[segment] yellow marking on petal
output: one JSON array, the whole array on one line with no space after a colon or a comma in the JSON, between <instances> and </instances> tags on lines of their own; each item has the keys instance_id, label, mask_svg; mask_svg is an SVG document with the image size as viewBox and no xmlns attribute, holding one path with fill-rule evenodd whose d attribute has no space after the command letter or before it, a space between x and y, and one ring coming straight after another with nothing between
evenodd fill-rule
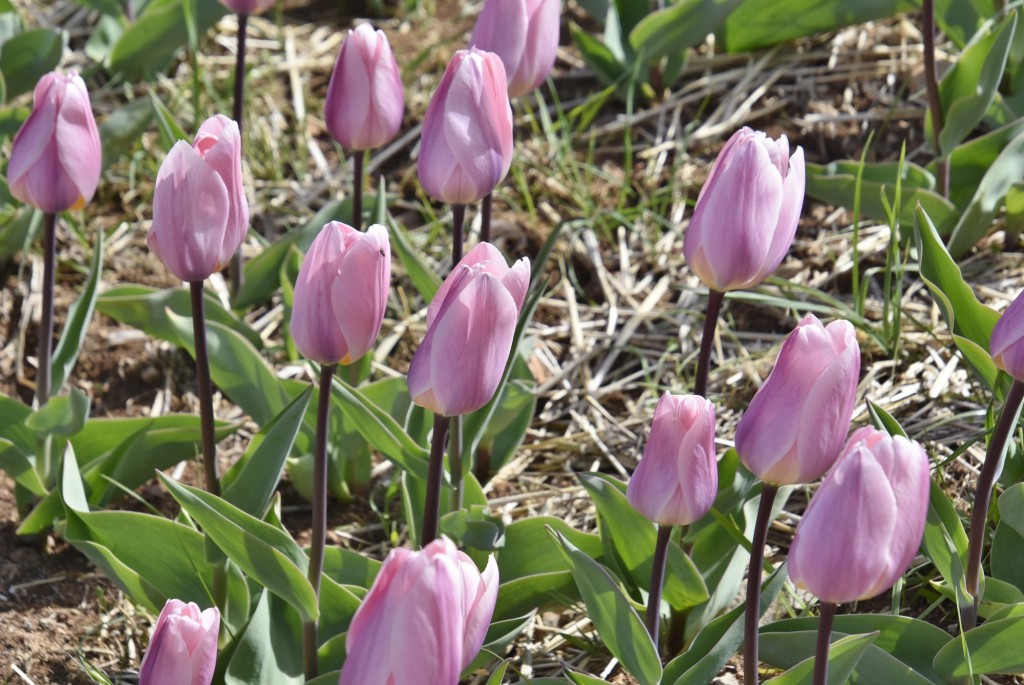
<instances>
[{"instance_id":1,"label":"yellow marking on petal","mask_svg":"<svg viewBox=\"0 0 1024 685\"><path fill-rule=\"evenodd\" d=\"M86 201L83 195L79 195L76 201L70 208L70 210L78 210L82 209L86 205Z\"/></svg>"}]
</instances>

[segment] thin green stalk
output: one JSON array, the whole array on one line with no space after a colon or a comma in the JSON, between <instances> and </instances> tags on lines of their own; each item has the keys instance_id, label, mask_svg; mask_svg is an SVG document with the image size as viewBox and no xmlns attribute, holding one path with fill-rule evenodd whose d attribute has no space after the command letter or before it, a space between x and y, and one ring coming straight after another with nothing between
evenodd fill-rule
<instances>
[{"instance_id":1,"label":"thin green stalk","mask_svg":"<svg viewBox=\"0 0 1024 685\"><path fill-rule=\"evenodd\" d=\"M361 150L353 151L353 184L352 207L352 226L357 230L361 230L362 224L362 206L364 182L364 164L365 152Z\"/></svg>"},{"instance_id":2,"label":"thin green stalk","mask_svg":"<svg viewBox=\"0 0 1024 685\"><path fill-rule=\"evenodd\" d=\"M814 665L813 685L826 685L828 676L828 661L831 638L831 630L837 605L833 603L821 603L820 608L820 613L815 656Z\"/></svg>"},{"instance_id":3,"label":"thin green stalk","mask_svg":"<svg viewBox=\"0 0 1024 685\"><path fill-rule=\"evenodd\" d=\"M1000 469L1014 428L1019 420L1024 399L1024 382L1015 379L1008 393L995 429L988 444L985 460L978 478L970 525L966 575L966 589L974 598L973 606L966 609L963 616L964 632L976 626L978 614L981 560L984 543L988 512L996 476Z\"/></svg>"},{"instance_id":4,"label":"thin green stalk","mask_svg":"<svg viewBox=\"0 0 1024 685\"><path fill-rule=\"evenodd\" d=\"M445 444L450 420L448 416L435 415L430 456L428 466L428 474L423 524L422 545L425 546L437 538L439 527L441 486L443 478Z\"/></svg>"},{"instance_id":5,"label":"thin green stalk","mask_svg":"<svg viewBox=\"0 0 1024 685\"><path fill-rule=\"evenodd\" d=\"M197 391L200 404L203 473L206 490L212 494L219 496L220 490L217 465L212 397L212 386L206 337L203 286L203 281L194 281L189 283L191 297L197 382Z\"/></svg>"},{"instance_id":6,"label":"thin green stalk","mask_svg":"<svg viewBox=\"0 0 1024 685\"><path fill-rule=\"evenodd\" d=\"M328 475L327 452L327 437L330 415L332 381L335 369L335 364L321 365L314 456L312 504L313 508L311 541L308 571L308 578L315 594L319 598L326 539L327 509L327 483ZM305 623L303 636L304 670L306 680L310 680L318 676L317 651L317 636L318 628L316 620Z\"/></svg>"},{"instance_id":7,"label":"thin green stalk","mask_svg":"<svg viewBox=\"0 0 1024 685\"><path fill-rule=\"evenodd\" d=\"M863 176L867 155L873 140L874 131L871 131L862 152L858 168L854 189L852 249L852 269L851 273L852 281L851 285L854 304L854 309L859 316L863 318L865 293L863 291L860 276L860 263L859 240L860 235L861 207Z\"/></svg>"},{"instance_id":8,"label":"thin green stalk","mask_svg":"<svg viewBox=\"0 0 1024 685\"><path fill-rule=\"evenodd\" d=\"M672 525L660 525L655 548L646 617L646 626L657 651L659 645L660 608L666 565L668 548L671 541Z\"/></svg>"},{"instance_id":9,"label":"thin green stalk","mask_svg":"<svg viewBox=\"0 0 1024 685\"><path fill-rule=\"evenodd\" d=\"M37 403L40 408L47 403L51 393L51 361L54 324L55 254L56 250L55 241L56 213L45 213L44 218L44 239L43 250L44 272L42 294L42 307L37 359L36 392Z\"/></svg>"},{"instance_id":10,"label":"thin green stalk","mask_svg":"<svg viewBox=\"0 0 1024 685\"><path fill-rule=\"evenodd\" d=\"M248 15L239 13L237 17L238 27L234 90L233 117L238 126L239 131L240 145L243 140L243 126L246 71L246 42ZM243 262L240 247L232 257L231 266L231 294L236 296L241 289L244 281Z\"/></svg>"},{"instance_id":11,"label":"thin green stalk","mask_svg":"<svg viewBox=\"0 0 1024 685\"><path fill-rule=\"evenodd\" d=\"M773 506L778 490L778 486L765 483L762 489L752 540L747 582L745 615L744 680L745 685L757 685L759 676L758 671L759 638L758 629L760 614L761 575L764 560L764 549Z\"/></svg>"}]
</instances>

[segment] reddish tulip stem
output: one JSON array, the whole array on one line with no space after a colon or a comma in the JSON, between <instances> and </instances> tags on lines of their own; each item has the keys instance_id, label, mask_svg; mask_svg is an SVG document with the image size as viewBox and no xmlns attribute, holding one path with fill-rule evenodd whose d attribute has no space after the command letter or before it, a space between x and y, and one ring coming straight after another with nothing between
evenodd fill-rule
<instances>
[{"instance_id":1,"label":"reddish tulip stem","mask_svg":"<svg viewBox=\"0 0 1024 685\"><path fill-rule=\"evenodd\" d=\"M725 293L717 290L709 290L708 302L698 360L698 367L694 387L694 394L706 398L710 365L711 349L720 312L724 301Z\"/></svg>"},{"instance_id":2,"label":"reddish tulip stem","mask_svg":"<svg viewBox=\"0 0 1024 685\"><path fill-rule=\"evenodd\" d=\"M330 417L331 395L332 381L335 370L335 364L326 364L321 366L315 442L312 502L313 508L311 542L308 571L308 578L316 596L319 597L326 539L327 511L327 481L328 475L327 452L327 434ZM303 640L304 662L304 671L306 680L310 680L318 675L317 653L317 636L318 628L316 620L305 623Z\"/></svg>"},{"instance_id":3,"label":"reddish tulip stem","mask_svg":"<svg viewBox=\"0 0 1024 685\"><path fill-rule=\"evenodd\" d=\"M965 631L975 627L978 615L981 560L985 537L987 517L996 476L1000 470L1011 434L1018 421L1024 401L1024 382L1015 379L1009 391L996 427L988 444L985 460L977 482L969 532L966 577L966 589L974 598L973 606L966 609L963 615L963 627Z\"/></svg>"},{"instance_id":4,"label":"reddish tulip stem","mask_svg":"<svg viewBox=\"0 0 1024 685\"><path fill-rule=\"evenodd\" d=\"M747 581L745 617L744 674L744 684L749 685L757 685L759 676L758 671L759 636L758 631L760 612L761 579L767 533L771 518L771 512L779 487L766 483L762 487L762 491L753 534Z\"/></svg>"},{"instance_id":5,"label":"reddish tulip stem","mask_svg":"<svg viewBox=\"0 0 1024 685\"><path fill-rule=\"evenodd\" d=\"M455 416L450 424L449 451L449 461L451 472L453 494L452 501L453 509L458 510L462 508L464 496L463 461L462 457L463 443L462 439L463 433L463 416Z\"/></svg>"},{"instance_id":6,"label":"reddish tulip stem","mask_svg":"<svg viewBox=\"0 0 1024 685\"><path fill-rule=\"evenodd\" d=\"M835 603L821 603L814 668L813 685L826 685L828 676L828 663L831 638L831 631L837 607Z\"/></svg>"},{"instance_id":7,"label":"reddish tulip stem","mask_svg":"<svg viewBox=\"0 0 1024 685\"><path fill-rule=\"evenodd\" d=\"M431 448L428 469L428 474L421 545L425 546L437 538L439 529L441 487L444 469L444 452L450 417L439 415L435 415Z\"/></svg>"},{"instance_id":8,"label":"reddish tulip stem","mask_svg":"<svg viewBox=\"0 0 1024 685\"><path fill-rule=\"evenodd\" d=\"M461 260L463 256L464 228L464 222L466 206L457 204L452 206L453 222L453 238L452 261L453 269Z\"/></svg>"},{"instance_id":9,"label":"reddish tulip stem","mask_svg":"<svg viewBox=\"0 0 1024 685\"><path fill-rule=\"evenodd\" d=\"M668 548L670 543L672 529L672 525L660 525L654 555L646 619L649 633L657 651L659 646L660 607L666 566Z\"/></svg>"},{"instance_id":10,"label":"reddish tulip stem","mask_svg":"<svg viewBox=\"0 0 1024 685\"><path fill-rule=\"evenodd\" d=\"M238 125L240 145L243 139L243 121L246 73L245 69L246 59L246 42L248 14L238 13L237 18L238 26L233 111L233 118ZM231 266L231 283L232 295L237 295L242 286L244 278L241 248L239 248L232 257Z\"/></svg>"},{"instance_id":11,"label":"reddish tulip stem","mask_svg":"<svg viewBox=\"0 0 1024 685\"><path fill-rule=\"evenodd\" d=\"M493 197L493 192L487 195L482 199L481 208L481 219L480 242L490 242L491 236L491 224Z\"/></svg>"},{"instance_id":12,"label":"reddish tulip stem","mask_svg":"<svg viewBox=\"0 0 1024 685\"><path fill-rule=\"evenodd\" d=\"M937 186L943 197L949 197L949 164L940 147L940 133L943 126L943 121L935 56L935 15L934 0L923 0L922 7L922 25L924 60L924 73L931 120L933 131L933 142L936 156Z\"/></svg>"},{"instance_id":13,"label":"reddish tulip stem","mask_svg":"<svg viewBox=\"0 0 1024 685\"><path fill-rule=\"evenodd\" d=\"M352 209L352 226L357 230L362 230L362 210L364 167L364 151L359 150L353 152L353 184Z\"/></svg>"},{"instance_id":14,"label":"reddish tulip stem","mask_svg":"<svg viewBox=\"0 0 1024 685\"><path fill-rule=\"evenodd\" d=\"M51 361L54 324L55 253L56 249L55 243L56 213L45 213L44 218L44 237L43 250L44 272L42 295L42 307L38 345L36 385L37 404L40 408L47 403L51 393Z\"/></svg>"},{"instance_id":15,"label":"reddish tulip stem","mask_svg":"<svg viewBox=\"0 0 1024 685\"><path fill-rule=\"evenodd\" d=\"M202 450L202 460L205 486L208 492L219 496L220 492L216 455L216 451L212 397L212 387L206 336L205 323L203 281L191 281L190 285L194 338L197 385L200 407Z\"/></svg>"}]
</instances>

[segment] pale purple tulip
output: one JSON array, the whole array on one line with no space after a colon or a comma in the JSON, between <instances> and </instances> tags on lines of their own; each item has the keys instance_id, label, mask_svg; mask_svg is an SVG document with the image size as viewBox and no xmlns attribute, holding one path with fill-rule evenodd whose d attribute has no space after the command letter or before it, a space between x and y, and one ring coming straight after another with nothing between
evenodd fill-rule
<instances>
[{"instance_id":1,"label":"pale purple tulip","mask_svg":"<svg viewBox=\"0 0 1024 685\"><path fill-rule=\"evenodd\" d=\"M7 173L8 189L15 198L46 213L55 213L83 207L95 194L101 170L102 150L85 82L73 71L66 74L52 72L43 76L35 86L33 110L16 134L12 144Z\"/></svg>"},{"instance_id":2,"label":"pale purple tulip","mask_svg":"<svg viewBox=\"0 0 1024 685\"><path fill-rule=\"evenodd\" d=\"M1010 305L996 323L991 334L990 351L996 366L1005 371L1017 380L1024 381L1024 293L1020 293Z\"/></svg>"},{"instance_id":3,"label":"pale purple tulip","mask_svg":"<svg viewBox=\"0 0 1024 685\"><path fill-rule=\"evenodd\" d=\"M170 599L166 603L159 617L147 650L140 668L139 685L207 685L211 683L216 665L220 616L218 609L214 607L203 611L194 603L184 603L176 599Z\"/></svg>"},{"instance_id":4,"label":"pale purple tulip","mask_svg":"<svg viewBox=\"0 0 1024 685\"><path fill-rule=\"evenodd\" d=\"M346 660L342 668L339 685L457 685L461 671L471 663L481 648L494 610L498 588L498 567L492 555L481 575L471 559L446 538L438 538L418 552L402 548L393 549L385 560L369 592L353 618L346 637Z\"/></svg>"},{"instance_id":5,"label":"pale purple tulip","mask_svg":"<svg viewBox=\"0 0 1024 685\"><path fill-rule=\"evenodd\" d=\"M275 6L276 0L219 0L221 4L236 14L247 15L257 15L262 13Z\"/></svg>"},{"instance_id":6,"label":"pale purple tulip","mask_svg":"<svg viewBox=\"0 0 1024 685\"><path fill-rule=\"evenodd\" d=\"M527 94L544 82L553 67L559 41L560 8L561 0L486 0L474 28L471 40L472 46L498 54L506 70L509 96L517 97Z\"/></svg>"},{"instance_id":7,"label":"pale purple tulip","mask_svg":"<svg viewBox=\"0 0 1024 685\"><path fill-rule=\"evenodd\" d=\"M500 58L495 54L471 48L457 52L446 69L440 85L430 101L424 120L417 170L420 183L429 195L440 201L451 204L468 204L488 195L507 174L512 162L512 113L508 98L505 69Z\"/></svg>"},{"instance_id":8,"label":"pale purple tulip","mask_svg":"<svg viewBox=\"0 0 1024 685\"><path fill-rule=\"evenodd\" d=\"M489 243L480 243L467 253L447 278L432 300L427 313L427 334L414 355L409 368L408 385L414 403L441 415L452 416L470 413L484 406L494 395L508 359L519 314L523 305L530 278L530 262L523 257L510 268L501 253Z\"/></svg>"},{"instance_id":9,"label":"pale purple tulip","mask_svg":"<svg viewBox=\"0 0 1024 685\"><path fill-rule=\"evenodd\" d=\"M376 339L384 317L390 281L390 246L387 230L379 224L372 226L364 233L340 222L329 222L321 231L310 247L303 261L295 287L290 329L297 347L303 355L322 364L349 364L363 357Z\"/></svg>"},{"instance_id":10,"label":"pale purple tulip","mask_svg":"<svg viewBox=\"0 0 1024 685\"><path fill-rule=\"evenodd\" d=\"M153 203L153 222L148 238L149 247L179 279L190 282L201 281L225 266L241 243L248 229L249 213L242 183L241 140L237 123L222 115L215 115L202 124L192 145L184 141L177 142L165 158L157 175Z\"/></svg>"},{"instance_id":11,"label":"pale purple tulip","mask_svg":"<svg viewBox=\"0 0 1024 685\"><path fill-rule=\"evenodd\" d=\"M929 504L929 460L920 444L902 437L893 437L872 428L861 428L852 435L842 454L812 499L798 526L788 557L788 573L796 585L813 593L822 601L835 604L867 599L889 589L906 570L920 546Z\"/></svg>"},{"instance_id":12,"label":"pale purple tulip","mask_svg":"<svg viewBox=\"0 0 1024 685\"><path fill-rule=\"evenodd\" d=\"M629 482L626 495L631 505L648 519L661 525L687 525L703 517L710 509L716 497L718 480L714 441L715 435L715 412L713 404L705 398L694 395L672 395L666 392L658 403L647 444L641 459Z\"/></svg>"},{"instance_id":13,"label":"pale purple tulip","mask_svg":"<svg viewBox=\"0 0 1024 685\"><path fill-rule=\"evenodd\" d=\"M403 89L399 70L386 35L380 30L375 30L368 24L361 24L354 31L350 31L343 43L330 79L325 102L325 119L330 135L347 149L360 151L380 147L394 138L401 126L404 112Z\"/></svg>"},{"instance_id":14,"label":"pale purple tulip","mask_svg":"<svg viewBox=\"0 0 1024 685\"><path fill-rule=\"evenodd\" d=\"M684 237L684 254L691 269L709 288L723 292L752 286L762 282L780 265L793 240L803 204L805 188L804 152L799 146L790 157L788 140L784 135L775 140L745 127L735 133L724 146L699 194L695 209Z\"/></svg>"},{"instance_id":15,"label":"pale purple tulip","mask_svg":"<svg viewBox=\"0 0 1024 685\"><path fill-rule=\"evenodd\" d=\"M860 351L853 326L846 320L837 320L824 327L814 315L807 315L784 342L773 370L741 418L736 431L736 445L741 461L763 481L777 485L807 483L817 479L835 462L848 432L855 402L860 366Z\"/></svg>"}]
</instances>

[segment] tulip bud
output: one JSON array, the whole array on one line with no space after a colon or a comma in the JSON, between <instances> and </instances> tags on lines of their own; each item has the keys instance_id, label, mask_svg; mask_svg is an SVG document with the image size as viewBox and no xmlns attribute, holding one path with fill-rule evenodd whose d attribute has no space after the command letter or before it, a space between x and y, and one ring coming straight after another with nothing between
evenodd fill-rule
<instances>
[{"instance_id":1,"label":"tulip bud","mask_svg":"<svg viewBox=\"0 0 1024 685\"><path fill-rule=\"evenodd\" d=\"M1018 381L1024 381L1024 297L1022 292L1010 305L996 323L992 331L990 343L990 351L996 366L1005 371Z\"/></svg>"},{"instance_id":2,"label":"tulip bud","mask_svg":"<svg viewBox=\"0 0 1024 685\"><path fill-rule=\"evenodd\" d=\"M414 403L440 415L451 416L470 413L484 406L494 395L510 354L516 323L526 295L530 277L529 259L521 258L510 269L501 253L489 243L480 243L467 253L438 290L427 311L427 334L411 360L408 376L408 387Z\"/></svg>"},{"instance_id":3,"label":"tulip bud","mask_svg":"<svg viewBox=\"0 0 1024 685\"><path fill-rule=\"evenodd\" d=\"M438 538L419 551L400 548L391 550L369 592L353 618L346 637L346 660L342 668L339 685L457 685L461 671L469 665L480 650L495 607L498 587L498 568L492 555L482 575L471 559L446 538Z\"/></svg>"},{"instance_id":4,"label":"tulip bud","mask_svg":"<svg viewBox=\"0 0 1024 685\"><path fill-rule=\"evenodd\" d=\"M500 58L495 54L471 48L457 52L446 69L440 85L430 101L424 120L417 170L420 183L429 195L440 201L451 204L469 204L489 194L506 175L512 160L512 113L508 98L505 69Z\"/></svg>"},{"instance_id":5,"label":"tulip bud","mask_svg":"<svg viewBox=\"0 0 1024 685\"><path fill-rule=\"evenodd\" d=\"M695 209L684 237L684 255L692 270L711 289L725 291L746 288L761 283L778 267L792 243L802 208L805 188L804 151L799 147L790 157L788 140L783 134L777 141L745 127L733 135L719 154L708 179L700 191Z\"/></svg>"},{"instance_id":6,"label":"tulip bud","mask_svg":"<svg viewBox=\"0 0 1024 685\"><path fill-rule=\"evenodd\" d=\"M498 54L506 70L509 96L518 97L532 91L546 79L554 64L559 40L560 0L486 0L474 28L471 40L472 46Z\"/></svg>"},{"instance_id":7,"label":"tulip bud","mask_svg":"<svg viewBox=\"0 0 1024 685\"><path fill-rule=\"evenodd\" d=\"M401 126L404 112L403 89L399 69L384 31L374 31L369 24L362 24L349 33L343 43L330 79L325 102L325 119L330 135L348 149L360 151L380 147L394 138Z\"/></svg>"},{"instance_id":8,"label":"tulip bud","mask_svg":"<svg viewBox=\"0 0 1024 685\"><path fill-rule=\"evenodd\" d=\"M627 486L627 498L632 506L650 520L661 525L686 525L703 517L713 505L717 492L718 480L714 441L715 433L715 411L711 401L696 395L672 395L666 392L659 401L644 454Z\"/></svg>"},{"instance_id":9,"label":"tulip bud","mask_svg":"<svg viewBox=\"0 0 1024 685\"><path fill-rule=\"evenodd\" d=\"M219 0L221 4L234 13L242 15L256 15L261 14L275 5L276 0Z\"/></svg>"},{"instance_id":10,"label":"tulip bud","mask_svg":"<svg viewBox=\"0 0 1024 685\"><path fill-rule=\"evenodd\" d=\"M390 245L386 229L379 224L371 226L365 234L341 222L329 222L320 232L304 258L295 287L290 329L299 351L305 356L322 364L349 364L363 357L376 339L384 316L390 281Z\"/></svg>"},{"instance_id":11,"label":"tulip bud","mask_svg":"<svg viewBox=\"0 0 1024 685\"><path fill-rule=\"evenodd\" d=\"M741 461L762 480L776 485L806 483L817 479L832 465L839 454L848 431L855 402L860 366L860 351L853 326L846 320L837 320L824 327L814 315L807 315L784 342L773 370L741 418L736 431L736 445Z\"/></svg>"},{"instance_id":12,"label":"tulip bud","mask_svg":"<svg viewBox=\"0 0 1024 685\"><path fill-rule=\"evenodd\" d=\"M65 75L55 72L48 73L40 79L34 91L34 108L13 139L7 173L9 190L15 198L46 213L55 213L83 207L94 196L101 170L101 145L88 94L83 80L73 71Z\"/></svg>"},{"instance_id":13,"label":"tulip bud","mask_svg":"<svg viewBox=\"0 0 1024 685\"><path fill-rule=\"evenodd\" d=\"M220 615L216 607L201 611L195 603L186 604L176 599L170 599L166 603L160 615L140 668L139 685L210 685L216 664Z\"/></svg>"},{"instance_id":14,"label":"tulip bud","mask_svg":"<svg viewBox=\"0 0 1024 685\"><path fill-rule=\"evenodd\" d=\"M872 428L861 428L852 435L842 454L813 497L798 526L788 557L788 573L795 584L813 593L823 602L838 604L870 598L890 588L907 569L921 543L929 502L929 460L920 444L902 437L893 437Z\"/></svg>"},{"instance_id":15,"label":"tulip bud","mask_svg":"<svg viewBox=\"0 0 1024 685\"><path fill-rule=\"evenodd\" d=\"M177 142L165 158L158 172L154 191L152 227L148 236L148 246L174 274L183 281L201 281L225 266L242 242L248 229L249 213L242 183L241 152L241 139L237 123L221 114L206 120L200 128L192 145L184 141Z\"/></svg>"}]
</instances>

